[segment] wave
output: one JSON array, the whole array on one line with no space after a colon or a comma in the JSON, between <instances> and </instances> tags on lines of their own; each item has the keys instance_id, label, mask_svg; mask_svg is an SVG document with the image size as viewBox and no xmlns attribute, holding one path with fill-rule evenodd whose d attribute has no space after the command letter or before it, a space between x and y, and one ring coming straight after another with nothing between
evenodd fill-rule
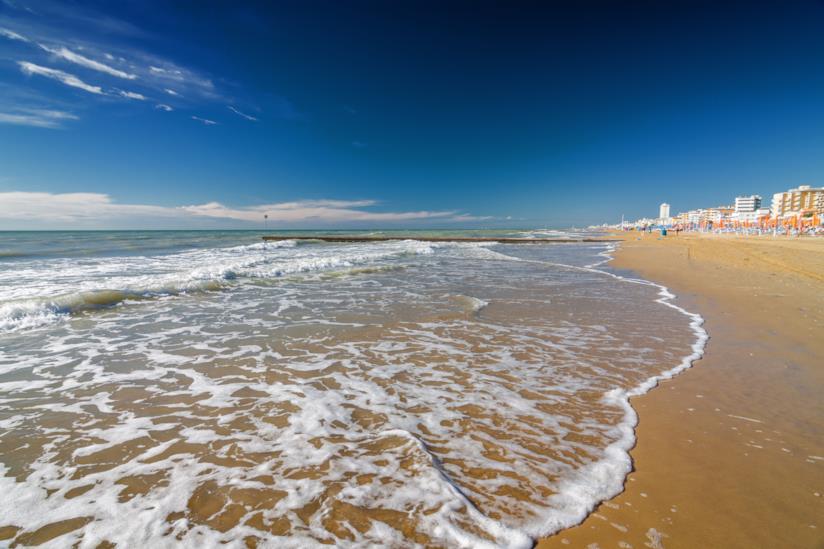
<instances>
[{"instance_id":1,"label":"wave","mask_svg":"<svg viewBox=\"0 0 824 549\"><path fill-rule=\"evenodd\" d=\"M356 269L360 266L382 260L412 255L433 253L433 248L427 244L413 240L359 247L327 247L323 255L320 250L296 254L268 253L280 249L296 248L298 243L293 240L246 245L229 248L183 253L154 260L160 265L175 261L180 268L174 272L113 277L107 281L109 287L91 288L56 295L9 300L0 304L0 332L34 328L60 321L80 312L113 307L126 302L226 289L244 279L274 279L305 273ZM192 263L200 263L200 267L184 268ZM222 256L222 260L213 260L212 256ZM88 285L88 280L83 280L79 286ZM152 258L142 258L148 265ZM112 268L111 263L105 265Z\"/></svg>"},{"instance_id":2,"label":"wave","mask_svg":"<svg viewBox=\"0 0 824 549\"><path fill-rule=\"evenodd\" d=\"M181 285L161 286L144 290L128 289L105 289L63 294L50 299L33 299L13 301L0 304L0 332L34 328L53 323L82 312L113 307L127 301L138 301L187 293L219 290L223 287L219 280L203 280Z\"/></svg>"},{"instance_id":3,"label":"wave","mask_svg":"<svg viewBox=\"0 0 824 549\"><path fill-rule=\"evenodd\" d=\"M319 275L322 280L339 278L356 275L388 273L389 272L401 270L405 268L403 265L380 265L378 266L356 267L352 267L344 270L323 272Z\"/></svg>"},{"instance_id":4,"label":"wave","mask_svg":"<svg viewBox=\"0 0 824 549\"><path fill-rule=\"evenodd\" d=\"M536 239L544 238L563 239L567 239L580 238L587 235L580 232L559 230L543 229L538 229L536 230L531 230L518 233L521 238Z\"/></svg>"},{"instance_id":5,"label":"wave","mask_svg":"<svg viewBox=\"0 0 824 549\"><path fill-rule=\"evenodd\" d=\"M0 250L0 260L5 259L15 259L34 256L35 254L30 253L21 251L13 250Z\"/></svg>"}]
</instances>

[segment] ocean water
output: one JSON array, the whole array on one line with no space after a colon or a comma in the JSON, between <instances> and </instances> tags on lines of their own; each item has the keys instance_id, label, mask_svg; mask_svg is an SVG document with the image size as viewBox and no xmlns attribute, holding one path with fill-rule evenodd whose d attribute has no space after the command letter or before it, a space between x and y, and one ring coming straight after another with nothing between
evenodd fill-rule
<instances>
[{"instance_id":1,"label":"ocean water","mask_svg":"<svg viewBox=\"0 0 824 549\"><path fill-rule=\"evenodd\" d=\"M489 239L480 243L423 243L411 232L405 241L337 244L290 240L263 244L256 232L114 232L0 233L0 529L0 543L95 547L104 541L127 547L260 547L367 546L530 547L533 539L577 523L600 501L619 492L629 468L636 416L628 400L688 366L701 354L706 337L699 317L676 306L666 288L611 271L606 265L613 244L496 244L496 236L571 237L574 233L538 231L438 233Z\"/></svg>"}]
</instances>

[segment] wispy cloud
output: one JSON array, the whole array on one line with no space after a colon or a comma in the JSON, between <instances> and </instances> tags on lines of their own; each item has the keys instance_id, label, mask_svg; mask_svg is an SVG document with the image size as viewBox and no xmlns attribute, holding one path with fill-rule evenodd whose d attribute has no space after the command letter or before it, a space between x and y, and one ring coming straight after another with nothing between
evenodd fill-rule
<instances>
[{"instance_id":1,"label":"wispy cloud","mask_svg":"<svg viewBox=\"0 0 824 549\"><path fill-rule=\"evenodd\" d=\"M183 80L183 73L178 69L168 69L154 66L150 66L149 69L151 73L177 80Z\"/></svg>"},{"instance_id":2,"label":"wispy cloud","mask_svg":"<svg viewBox=\"0 0 824 549\"><path fill-rule=\"evenodd\" d=\"M78 88L93 94L103 94L102 87L90 85L84 82L74 75L55 69L45 67L28 62L18 60L18 64L24 73L38 75L59 81L68 86Z\"/></svg>"},{"instance_id":3,"label":"wispy cloud","mask_svg":"<svg viewBox=\"0 0 824 549\"><path fill-rule=\"evenodd\" d=\"M63 111L43 109L18 109L13 112L0 112L0 123L18 125L46 128L58 128L62 127L62 122L70 120L78 120L77 116L71 113Z\"/></svg>"},{"instance_id":4,"label":"wispy cloud","mask_svg":"<svg viewBox=\"0 0 824 549\"><path fill-rule=\"evenodd\" d=\"M118 90L118 94L123 97L130 99L138 100L142 101L147 100L145 96L139 93L128 91Z\"/></svg>"},{"instance_id":5,"label":"wispy cloud","mask_svg":"<svg viewBox=\"0 0 824 549\"><path fill-rule=\"evenodd\" d=\"M257 122L258 120L256 117L246 114L240 111L232 106L228 106L228 109L244 119Z\"/></svg>"},{"instance_id":6,"label":"wispy cloud","mask_svg":"<svg viewBox=\"0 0 824 549\"><path fill-rule=\"evenodd\" d=\"M58 21L63 28L79 28L86 32L92 31L111 35L115 34L138 38L145 37L145 33L130 23L94 9L85 7L78 2L66 2L58 0L0 0L4 4L13 9L27 12L40 20L51 21Z\"/></svg>"},{"instance_id":7,"label":"wispy cloud","mask_svg":"<svg viewBox=\"0 0 824 549\"><path fill-rule=\"evenodd\" d=\"M0 221L29 221L37 223L54 222L65 223L101 221L124 215L137 216L166 217L175 215L175 209L161 206L119 204L114 203L108 195L97 193L63 193L57 194L42 192L0 192Z\"/></svg>"},{"instance_id":8,"label":"wispy cloud","mask_svg":"<svg viewBox=\"0 0 824 549\"><path fill-rule=\"evenodd\" d=\"M92 59L72 51L65 47L59 47L55 48L40 44L41 48L59 58L78 65L113 76L124 79L133 80L138 77L134 74L128 73Z\"/></svg>"},{"instance_id":9,"label":"wispy cloud","mask_svg":"<svg viewBox=\"0 0 824 549\"><path fill-rule=\"evenodd\" d=\"M50 19L39 17L13 21L0 16L0 40L5 39L31 44L33 58L25 60L38 67L52 67L54 62L66 62L106 76L132 81L146 89L173 96L180 99L186 98L189 103L224 101L211 78L191 68L182 66L167 58L160 57L141 49L120 44L116 39L119 32L91 32L78 36L71 32L72 26L63 26L59 24L65 18L76 20L75 14L59 8L56 13L59 17ZM80 81L93 78L87 73L77 72L73 79ZM84 21L90 24L94 19L90 11ZM87 91L100 86L87 85ZM136 90L145 95L145 90ZM37 74L46 74L42 71Z\"/></svg>"},{"instance_id":10,"label":"wispy cloud","mask_svg":"<svg viewBox=\"0 0 824 549\"><path fill-rule=\"evenodd\" d=\"M375 212L362 209L378 204L371 200L348 201L336 200L305 200L299 201L259 205L241 208L232 208L216 202L192 206L185 206L180 209L194 215L217 218L227 218L236 220L253 222L258 221L267 215L271 221L292 222L312 221L330 223L346 221L375 222L407 221L438 218L447 219L457 214L452 211Z\"/></svg>"},{"instance_id":11,"label":"wispy cloud","mask_svg":"<svg viewBox=\"0 0 824 549\"><path fill-rule=\"evenodd\" d=\"M218 123L212 120L207 119L196 116L191 116L191 119L202 123L205 125L217 125Z\"/></svg>"},{"instance_id":12,"label":"wispy cloud","mask_svg":"<svg viewBox=\"0 0 824 549\"><path fill-rule=\"evenodd\" d=\"M4 28L0 28L0 35L8 39L13 40L30 43L29 39L13 31Z\"/></svg>"},{"instance_id":13,"label":"wispy cloud","mask_svg":"<svg viewBox=\"0 0 824 549\"><path fill-rule=\"evenodd\" d=\"M0 226L11 227L25 224L29 226L46 226L79 224L85 226L105 226L128 221L132 226L138 226L147 219L163 219L167 222L193 226L207 222L223 224L234 222L241 226L260 223L265 214L271 222L292 225L310 224L323 225L346 223L385 223L433 220L450 222L480 219L453 211L420 211L376 212L369 209L377 205L375 200L305 200L238 207L230 207L217 202L176 207L117 203L107 194L93 193L0 192Z\"/></svg>"},{"instance_id":14,"label":"wispy cloud","mask_svg":"<svg viewBox=\"0 0 824 549\"><path fill-rule=\"evenodd\" d=\"M239 108L235 105L259 104L270 118L296 119L301 117L290 100L274 94L265 94L253 101L244 94L239 83L229 82L198 67L184 65L165 55L157 55L149 48L155 37L127 21L111 18L103 10L50 0L37 1L37 14L25 9L24 2L15 0L0 0L0 4L11 2L16 6L13 18L0 12L0 46L15 53L11 59L17 62L23 73L51 79L100 97L116 97L144 101L153 100L146 106L167 105L157 109L196 112L210 112L201 109L221 105L228 106L234 114L252 122L260 121L256 111ZM12 101L3 96L3 110L18 117L17 107L64 109L63 97L47 87L36 86L33 82L20 79L14 85L28 92L44 94L38 102ZM206 125L217 125L217 121L199 117L192 118ZM111 102L99 101L97 105L102 107ZM228 87L232 89L231 97L225 92Z\"/></svg>"},{"instance_id":15,"label":"wispy cloud","mask_svg":"<svg viewBox=\"0 0 824 549\"><path fill-rule=\"evenodd\" d=\"M164 104L157 104L155 108L161 110L168 112L170 112L174 110L171 106Z\"/></svg>"},{"instance_id":16,"label":"wispy cloud","mask_svg":"<svg viewBox=\"0 0 824 549\"><path fill-rule=\"evenodd\" d=\"M494 216L479 216L467 214L458 214L451 217L449 221L458 222L466 222L487 221L497 219L499 219Z\"/></svg>"},{"instance_id":17,"label":"wispy cloud","mask_svg":"<svg viewBox=\"0 0 824 549\"><path fill-rule=\"evenodd\" d=\"M181 96L180 89L188 96L197 96L211 100L219 99L220 95L217 91L213 82L210 78L204 76L193 70L179 66L173 62L146 55L142 55L137 57L140 63L148 64L148 68L143 75L142 79L148 83L162 90L166 93L177 97Z\"/></svg>"},{"instance_id":18,"label":"wispy cloud","mask_svg":"<svg viewBox=\"0 0 824 549\"><path fill-rule=\"evenodd\" d=\"M9 8L17 10L24 10L34 14L34 11L29 7L25 5L21 5L13 0L0 0L0 3L4 4Z\"/></svg>"}]
</instances>

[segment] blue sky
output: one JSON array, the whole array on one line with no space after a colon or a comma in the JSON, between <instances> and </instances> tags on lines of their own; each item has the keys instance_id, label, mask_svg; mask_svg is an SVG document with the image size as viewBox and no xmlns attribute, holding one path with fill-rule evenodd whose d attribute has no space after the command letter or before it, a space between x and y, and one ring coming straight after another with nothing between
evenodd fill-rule
<instances>
[{"instance_id":1,"label":"blue sky","mask_svg":"<svg viewBox=\"0 0 824 549\"><path fill-rule=\"evenodd\" d=\"M801 184L824 184L824 3L597 2L334 2L72 2L0 0L0 228L100 228L255 227L267 213L272 227L472 227L580 225L656 214L659 202L671 202L674 211L733 202L735 194L770 194Z\"/></svg>"}]
</instances>

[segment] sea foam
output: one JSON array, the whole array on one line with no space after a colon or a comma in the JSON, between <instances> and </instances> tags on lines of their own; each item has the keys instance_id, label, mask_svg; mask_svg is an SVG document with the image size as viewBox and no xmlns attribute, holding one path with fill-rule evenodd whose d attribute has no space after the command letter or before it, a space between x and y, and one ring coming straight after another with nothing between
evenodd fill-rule
<instances>
[{"instance_id":1,"label":"sea foam","mask_svg":"<svg viewBox=\"0 0 824 549\"><path fill-rule=\"evenodd\" d=\"M296 274L355 267L401 256L432 253L432 246L416 241L391 242L376 245L334 249L303 247L296 253L289 253L296 245L296 241L288 240L227 248L154 257L117 258L103 257L89 263L42 261L19 263L0 276L0 280L6 283L5 291L0 291L0 332L34 328L62 320L76 313L118 305L124 302L208 291L220 290L241 279L272 279Z\"/></svg>"},{"instance_id":2,"label":"sea foam","mask_svg":"<svg viewBox=\"0 0 824 549\"><path fill-rule=\"evenodd\" d=\"M429 245L408 241L360 246L314 244L198 250L147 258L94 259L10 292L18 300L35 299L70 279L78 295L119 282L120 291L164 287L160 280L217 281L223 290L128 298L129 307L112 307L106 294L94 297L102 304L79 322L54 322L34 331L19 328L5 336L0 351L0 409L6 434L0 441L1 526L19 527L18 540L63 521L89 520L50 539L45 546L96 546L104 540L126 546L242 546L250 536L266 546L303 547L326 543L355 547L414 543L467 547L529 547L534 539L581 521L598 502L619 493L629 469L636 417L629 400L682 370L701 355L706 338L699 317L677 306L666 288L600 268L611 247ZM44 264L20 261L13 276L30 275ZM301 276L351 270L353 276Z\"/></svg>"}]
</instances>

